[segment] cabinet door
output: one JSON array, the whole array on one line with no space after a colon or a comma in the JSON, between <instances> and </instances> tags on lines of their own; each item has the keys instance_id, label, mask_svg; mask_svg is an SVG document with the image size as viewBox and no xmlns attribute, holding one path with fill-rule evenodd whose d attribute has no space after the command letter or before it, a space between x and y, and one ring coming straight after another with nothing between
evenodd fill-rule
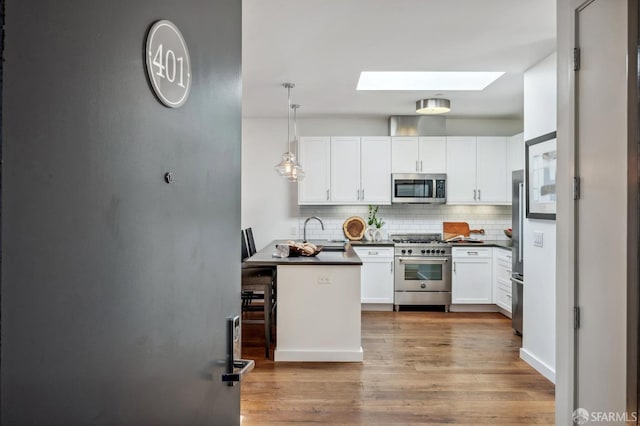
<instances>
[{"instance_id":1,"label":"cabinet door","mask_svg":"<svg viewBox=\"0 0 640 426\"><path fill-rule=\"evenodd\" d=\"M453 258L452 297L452 303L457 304L492 304L492 262L491 258Z\"/></svg>"},{"instance_id":2,"label":"cabinet door","mask_svg":"<svg viewBox=\"0 0 640 426\"><path fill-rule=\"evenodd\" d=\"M360 146L361 190L361 201L367 204L391 204L391 141L390 137L362 137Z\"/></svg>"},{"instance_id":3,"label":"cabinet door","mask_svg":"<svg viewBox=\"0 0 640 426\"><path fill-rule=\"evenodd\" d=\"M419 171L425 173L446 173L446 137L419 137Z\"/></svg>"},{"instance_id":4,"label":"cabinet door","mask_svg":"<svg viewBox=\"0 0 640 426\"><path fill-rule=\"evenodd\" d=\"M506 180L507 190L507 202L512 203L512 190L511 186L512 180L512 171L517 170L524 169L524 150L525 146L523 133L507 138L507 176Z\"/></svg>"},{"instance_id":5,"label":"cabinet door","mask_svg":"<svg viewBox=\"0 0 640 426\"><path fill-rule=\"evenodd\" d=\"M446 162L447 184L447 204L476 204L474 197L476 188L476 137L446 137Z\"/></svg>"},{"instance_id":6,"label":"cabinet door","mask_svg":"<svg viewBox=\"0 0 640 426\"><path fill-rule=\"evenodd\" d=\"M381 261L378 260L373 262L367 261L363 263L361 278L361 303L382 303L393 304L394 300L393 265L393 258Z\"/></svg>"},{"instance_id":7,"label":"cabinet door","mask_svg":"<svg viewBox=\"0 0 640 426\"><path fill-rule=\"evenodd\" d=\"M299 159L306 174L305 178L298 183L298 204L325 204L329 202L330 176L330 137L301 137L299 143Z\"/></svg>"},{"instance_id":8,"label":"cabinet door","mask_svg":"<svg viewBox=\"0 0 640 426\"><path fill-rule=\"evenodd\" d=\"M330 198L333 203L356 203L360 201L360 137L331 137L331 187Z\"/></svg>"},{"instance_id":9,"label":"cabinet door","mask_svg":"<svg viewBox=\"0 0 640 426\"><path fill-rule=\"evenodd\" d=\"M477 169L476 176L477 202L481 204L507 204L507 185L505 180L507 167L507 146L506 137L477 137L476 148Z\"/></svg>"},{"instance_id":10,"label":"cabinet door","mask_svg":"<svg viewBox=\"0 0 640 426\"><path fill-rule=\"evenodd\" d=\"M419 171L419 150L418 146L419 142L419 137L392 137L392 173L415 173Z\"/></svg>"}]
</instances>

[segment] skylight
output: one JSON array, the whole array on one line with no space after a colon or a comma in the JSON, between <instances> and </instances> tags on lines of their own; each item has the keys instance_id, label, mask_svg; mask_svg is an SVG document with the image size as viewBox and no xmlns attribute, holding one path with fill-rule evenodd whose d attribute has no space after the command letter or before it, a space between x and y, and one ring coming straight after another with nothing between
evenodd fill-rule
<instances>
[{"instance_id":1,"label":"skylight","mask_svg":"<svg viewBox=\"0 0 640 426\"><path fill-rule=\"evenodd\" d=\"M357 86L357 90L435 90L460 91L464 90L471 91L476 91L484 89L504 74L504 72L386 72L362 71Z\"/></svg>"}]
</instances>

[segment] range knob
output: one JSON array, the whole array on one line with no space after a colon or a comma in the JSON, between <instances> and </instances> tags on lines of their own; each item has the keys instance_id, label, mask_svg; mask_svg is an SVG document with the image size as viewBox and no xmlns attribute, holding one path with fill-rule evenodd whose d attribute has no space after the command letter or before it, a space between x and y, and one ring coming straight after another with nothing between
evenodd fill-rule
<instances>
[{"instance_id":1,"label":"range knob","mask_svg":"<svg viewBox=\"0 0 640 426\"><path fill-rule=\"evenodd\" d=\"M406 252L405 248L404 250L403 248L401 251L401 254L405 254Z\"/></svg>"},{"instance_id":2,"label":"range knob","mask_svg":"<svg viewBox=\"0 0 640 426\"><path fill-rule=\"evenodd\" d=\"M412 249L409 249L408 252L408 254L412 254Z\"/></svg>"},{"instance_id":3,"label":"range knob","mask_svg":"<svg viewBox=\"0 0 640 426\"><path fill-rule=\"evenodd\" d=\"M423 254L425 254L427 251L428 250L422 249L421 252Z\"/></svg>"},{"instance_id":4,"label":"range knob","mask_svg":"<svg viewBox=\"0 0 640 426\"><path fill-rule=\"evenodd\" d=\"M436 250L431 250L431 254L435 254L436 252Z\"/></svg>"},{"instance_id":5,"label":"range knob","mask_svg":"<svg viewBox=\"0 0 640 426\"><path fill-rule=\"evenodd\" d=\"M441 254L445 254L445 250L443 249L441 249L440 252Z\"/></svg>"}]
</instances>

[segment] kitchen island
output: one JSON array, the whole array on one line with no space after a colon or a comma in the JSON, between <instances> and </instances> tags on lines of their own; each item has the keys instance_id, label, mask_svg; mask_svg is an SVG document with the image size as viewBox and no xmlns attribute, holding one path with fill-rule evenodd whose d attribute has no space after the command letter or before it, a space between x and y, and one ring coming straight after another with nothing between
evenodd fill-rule
<instances>
[{"instance_id":1,"label":"kitchen island","mask_svg":"<svg viewBox=\"0 0 640 426\"><path fill-rule=\"evenodd\" d=\"M315 244L325 245L325 249L313 257L293 257L283 258L271 257L276 250L276 244L284 243L284 240L275 240L244 262L251 266L277 266L277 343L274 355L275 362L285 361L359 362L364 358L361 343L361 310L360 277L362 262L349 243L331 245L324 241L310 241Z\"/></svg>"}]
</instances>

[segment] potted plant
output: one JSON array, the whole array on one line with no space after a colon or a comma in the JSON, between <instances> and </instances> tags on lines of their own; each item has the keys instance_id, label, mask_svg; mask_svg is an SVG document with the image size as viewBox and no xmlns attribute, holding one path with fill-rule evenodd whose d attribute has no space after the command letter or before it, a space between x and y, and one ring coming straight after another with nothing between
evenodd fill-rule
<instances>
[{"instance_id":1,"label":"potted plant","mask_svg":"<svg viewBox=\"0 0 640 426\"><path fill-rule=\"evenodd\" d=\"M366 240L371 241L378 241L382 240L382 233L380 229L385 223L381 218L377 217L379 206L368 205L368 215L367 222L369 226L365 232L364 236Z\"/></svg>"}]
</instances>

